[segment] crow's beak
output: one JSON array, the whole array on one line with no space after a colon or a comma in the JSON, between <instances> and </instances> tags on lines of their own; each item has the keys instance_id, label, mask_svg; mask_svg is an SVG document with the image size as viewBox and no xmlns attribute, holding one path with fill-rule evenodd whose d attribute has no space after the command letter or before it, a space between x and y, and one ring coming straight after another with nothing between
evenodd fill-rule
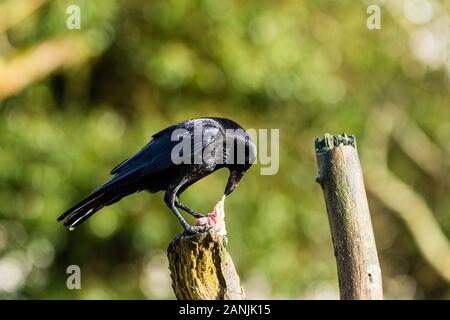
<instances>
[{"instance_id":1,"label":"crow's beak","mask_svg":"<svg viewBox=\"0 0 450 320\"><path fill-rule=\"evenodd\" d=\"M243 173L239 171L233 170L231 172L230 170L230 175L228 181L225 191L225 196L227 196L232 193L238 184L243 175Z\"/></svg>"}]
</instances>

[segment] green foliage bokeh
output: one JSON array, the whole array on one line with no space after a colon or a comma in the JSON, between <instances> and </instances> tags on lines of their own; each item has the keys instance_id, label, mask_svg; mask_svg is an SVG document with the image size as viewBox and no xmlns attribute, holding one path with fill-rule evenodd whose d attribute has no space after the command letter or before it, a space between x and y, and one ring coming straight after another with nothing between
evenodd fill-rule
<instances>
[{"instance_id":1,"label":"green foliage bokeh","mask_svg":"<svg viewBox=\"0 0 450 320\"><path fill-rule=\"evenodd\" d=\"M102 210L74 232L70 232L56 222L56 217L109 178L111 168L140 149L155 132L173 123L200 116L218 116L231 118L247 128L280 128L280 167L277 175L260 175L260 165L253 166L225 205L230 251L249 298L338 298L336 270L326 212L320 187L315 182L316 170L314 140L325 132L356 134L360 152L372 146L364 144L369 115L381 105L389 103L406 112L447 154L450 133L449 58L447 65L431 67L416 57L411 46L413 34L418 28L431 28L433 20L422 26L412 24L393 6L382 4L382 30L369 30L366 26L367 1L214 1L210 0L106 1L50 1L26 19L0 36L0 53L14 54L52 38L78 35L87 41L90 55L77 65L62 68L0 102L0 265L5 283L0 298L126 298L173 298L165 255L167 244L182 229L165 205L161 194L138 193ZM394 298L450 298L450 287L424 261L402 221L369 196L387 296ZM390 167L425 197L444 231L450 238L450 203L447 187L429 178L394 147ZM195 185L183 195L183 201L202 212L208 212L220 198L228 173L220 171ZM80 265L82 272L82 290L68 290L66 268L72 264ZM68 30L66 7L72 3L81 8L81 30ZM432 1L435 19L449 14L448 4Z\"/></svg>"}]
</instances>

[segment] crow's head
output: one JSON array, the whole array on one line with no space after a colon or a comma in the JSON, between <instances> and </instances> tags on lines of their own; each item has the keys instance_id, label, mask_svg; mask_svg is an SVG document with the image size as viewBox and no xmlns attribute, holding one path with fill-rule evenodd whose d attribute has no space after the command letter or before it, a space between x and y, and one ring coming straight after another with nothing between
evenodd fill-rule
<instances>
[{"instance_id":1,"label":"crow's head","mask_svg":"<svg viewBox=\"0 0 450 320\"><path fill-rule=\"evenodd\" d=\"M245 131L241 131L236 133L235 137L235 146L232 158L233 158L233 161L228 161L226 166L230 170L230 174L226 188L224 194L227 195L231 194L234 190L243 176L246 172L252 165L256 159L256 145L250 137Z\"/></svg>"}]
</instances>

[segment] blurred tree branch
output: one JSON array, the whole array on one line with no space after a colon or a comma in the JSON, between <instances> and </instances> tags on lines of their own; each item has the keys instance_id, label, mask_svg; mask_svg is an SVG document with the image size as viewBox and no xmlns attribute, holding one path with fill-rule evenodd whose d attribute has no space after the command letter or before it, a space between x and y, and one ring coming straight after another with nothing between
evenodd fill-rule
<instances>
[{"instance_id":1,"label":"blurred tree branch","mask_svg":"<svg viewBox=\"0 0 450 320\"><path fill-rule=\"evenodd\" d=\"M22 21L38 9L49 0L10 0L4 2L0 4L0 33L14 26Z\"/></svg>"},{"instance_id":2,"label":"blurred tree branch","mask_svg":"<svg viewBox=\"0 0 450 320\"><path fill-rule=\"evenodd\" d=\"M18 92L34 81L41 79L58 69L64 67L69 67L83 62L89 57L91 52L87 40L81 36L66 36L63 38L58 38L47 40L38 44L22 53L17 54L3 62L0 56L0 99L10 96Z\"/></svg>"},{"instance_id":3,"label":"blurred tree branch","mask_svg":"<svg viewBox=\"0 0 450 320\"><path fill-rule=\"evenodd\" d=\"M403 113L399 112L393 106L387 106L382 110L374 111L369 119L367 144L373 147L369 149L366 148L364 153L365 179L368 190L388 208L398 214L410 231L419 249L425 258L441 277L450 283L450 244L435 218L425 199L400 179L390 172L387 162L389 139L395 137L408 156L427 173L434 177L442 177L445 170L441 153L438 147L433 144L417 125ZM423 165L424 161L428 164Z\"/></svg>"},{"instance_id":4,"label":"blurred tree branch","mask_svg":"<svg viewBox=\"0 0 450 320\"><path fill-rule=\"evenodd\" d=\"M395 120L395 125L392 129L392 136L405 153L422 169L430 176L437 181L443 181L444 183L448 183L447 166L444 153L436 144L432 142L428 136L423 131L409 116L396 109L389 112Z\"/></svg>"}]
</instances>

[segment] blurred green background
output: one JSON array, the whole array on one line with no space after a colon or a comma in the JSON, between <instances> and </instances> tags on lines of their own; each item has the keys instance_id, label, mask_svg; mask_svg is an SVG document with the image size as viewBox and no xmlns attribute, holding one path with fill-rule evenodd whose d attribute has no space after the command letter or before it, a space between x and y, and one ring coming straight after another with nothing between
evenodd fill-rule
<instances>
[{"instance_id":1,"label":"blurred green background","mask_svg":"<svg viewBox=\"0 0 450 320\"><path fill-rule=\"evenodd\" d=\"M338 298L337 274L322 191L315 182L316 170L314 140L325 132L356 134L363 168L382 270L385 296L392 299L450 299L450 199L449 195L450 111L450 1L419 0L377 1L228 1L222 0L92 1L0 0L0 298L173 299L166 254L168 243L182 228L164 204L162 194L139 193L101 211L72 233L55 222L57 216L109 178L111 168L140 149L155 132L178 121L201 116L229 117L247 128L280 128L280 171L274 176L260 176L258 165L251 169L225 205L230 251L249 298L300 299ZM222 194L228 173L220 171L184 192L182 201L202 212L209 212ZM81 268L81 290L66 289L66 268L73 263ZM373 3L381 7L381 30L368 30L366 8ZM67 6L74 4L81 8L81 30L66 28Z\"/></svg>"}]
</instances>

